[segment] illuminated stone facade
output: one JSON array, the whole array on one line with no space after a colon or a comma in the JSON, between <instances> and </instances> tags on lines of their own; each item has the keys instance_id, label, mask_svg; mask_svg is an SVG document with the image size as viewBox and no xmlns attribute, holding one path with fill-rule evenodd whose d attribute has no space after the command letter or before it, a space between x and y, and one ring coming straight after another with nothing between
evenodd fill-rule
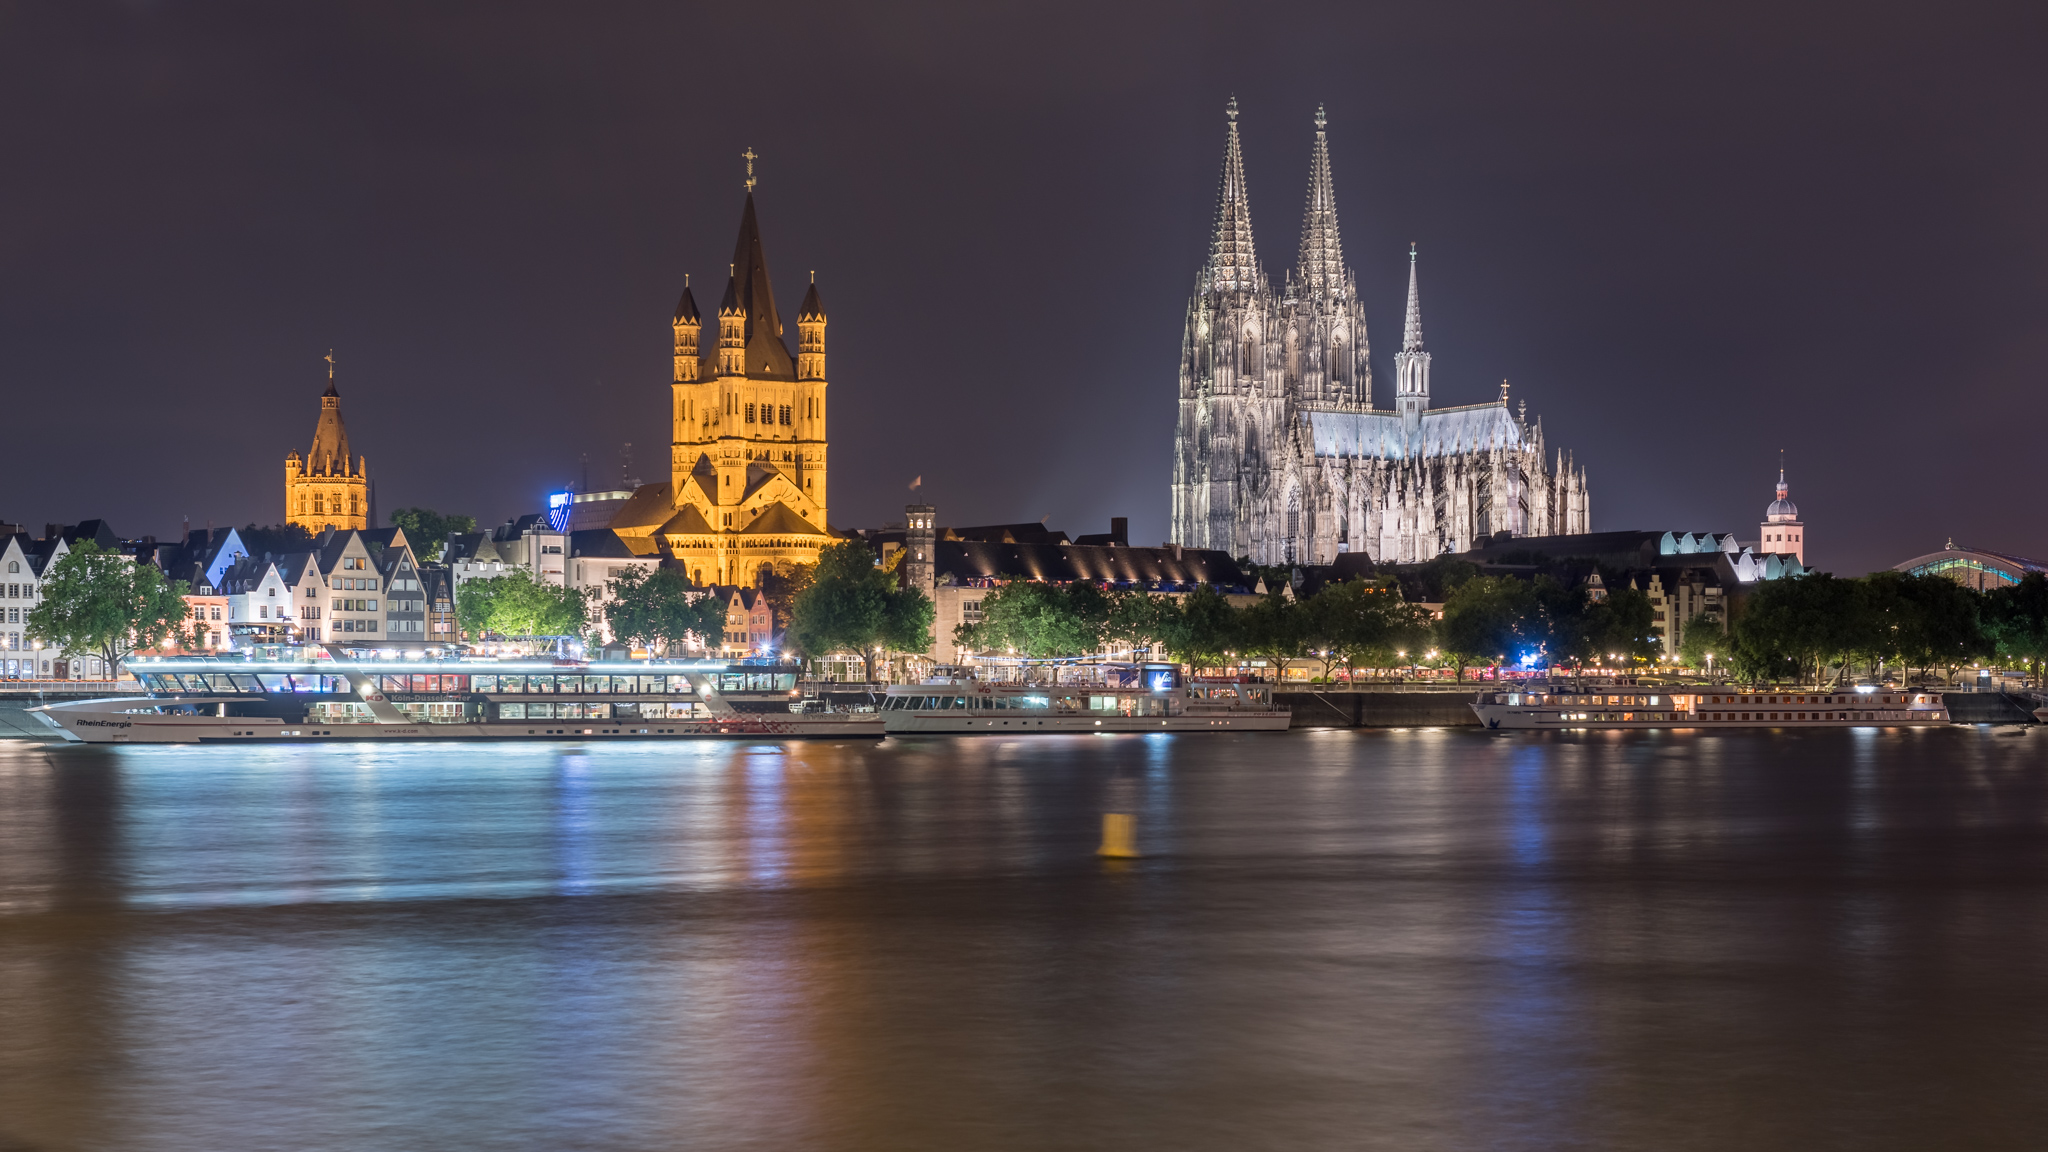
<instances>
[{"instance_id":1,"label":"illuminated stone facade","mask_svg":"<svg viewBox=\"0 0 2048 1152\"><path fill-rule=\"evenodd\" d=\"M311 448L303 459L296 451L288 455L285 466L286 521L317 535L326 528L363 529L370 526L370 492L364 457L351 459L330 357L328 386L321 398L321 410Z\"/></svg>"},{"instance_id":2,"label":"illuminated stone facade","mask_svg":"<svg viewBox=\"0 0 2048 1152\"><path fill-rule=\"evenodd\" d=\"M1590 531L1585 475L1562 453L1547 467L1541 426L1509 408L1505 384L1498 402L1450 408L1430 408L1430 354L1423 349L1416 263L1411 251L1405 335L1395 362L1395 408L1372 407L1369 341L1353 274L1343 261L1323 112L1318 110L1308 195L1297 264L1279 290L1271 287L1255 256L1234 100L1230 107L1222 185L1210 253L1188 308L1181 367L1171 513L1174 542L1270 564L1331 563L1339 553L1364 553L1379 562L1417 562L1466 549L1495 534L1566 535Z\"/></svg>"},{"instance_id":3,"label":"illuminated stone facade","mask_svg":"<svg viewBox=\"0 0 2048 1152\"><path fill-rule=\"evenodd\" d=\"M825 365L826 317L814 278L796 316L798 352L790 355L774 298L750 189L746 199L730 277L709 333L687 283L673 317L674 354L671 390L671 473L668 482L639 487L609 524L635 551L657 548L676 559L698 584L753 585L764 566L815 562L820 550L835 538L828 526L828 394Z\"/></svg>"}]
</instances>

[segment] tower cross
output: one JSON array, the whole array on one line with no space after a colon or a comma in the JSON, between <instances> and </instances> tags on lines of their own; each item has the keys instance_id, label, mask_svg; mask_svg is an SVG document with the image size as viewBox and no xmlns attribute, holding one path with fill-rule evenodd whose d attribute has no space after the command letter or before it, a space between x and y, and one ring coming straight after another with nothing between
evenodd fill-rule
<instances>
[{"instance_id":1,"label":"tower cross","mask_svg":"<svg viewBox=\"0 0 2048 1152\"><path fill-rule=\"evenodd\" d=\"M747 177L745 183L746 190L751 193L757 183L754 173L754 161L760 157L749 148L741 155L746 162L746 171Z\"/></svg>"},{"instance_id":2,"label":"tower cross","mask_svg":"<svg viewBox=\"0 0 2048 1152\"><path fill-rule=\"evenodd\" d=\"M330 348L329 352L324 358L329 367L329 375L331 381L334 377L335 358L333 354L333 349Z\"/></svg>"}]
</instances>

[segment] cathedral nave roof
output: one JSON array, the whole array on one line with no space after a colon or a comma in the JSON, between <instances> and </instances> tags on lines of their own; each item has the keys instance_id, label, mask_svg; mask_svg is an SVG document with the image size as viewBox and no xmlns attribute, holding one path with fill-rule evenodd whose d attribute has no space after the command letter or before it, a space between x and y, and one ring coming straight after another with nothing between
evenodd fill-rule
<instances>
[{"instance_id":1,"label":"cathedral nave roof","mask_svg":"<svg viewBox=\"0 0 2048 1152\"><path fill-rule=\"evenodd\" d=\"M1311 410L1305 413L1317 456L1386 459L1433 458L1499 448L1522 448L1530 442L1524 426L1505 406L1495 403L1423 411L1411 440L1400 414L1390 410L1360 411Z\"/></svg>"}]
</instances>

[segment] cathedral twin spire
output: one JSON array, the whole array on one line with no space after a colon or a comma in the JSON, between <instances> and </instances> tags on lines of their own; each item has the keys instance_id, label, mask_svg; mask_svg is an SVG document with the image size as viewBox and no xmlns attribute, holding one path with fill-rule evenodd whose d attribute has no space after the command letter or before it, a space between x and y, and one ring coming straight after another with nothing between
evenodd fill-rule
<instances>
[{"instance_id":1,"label":"cathedral twin spire","mask_svg":"<svg viewBox=\"0 0 2048 1152\"><path fill-rule=\"evenodd\" d=\"M1234 96L1227 106L1227 141L1217 211L1209 258L1203 272L1201 292L1256 292L1263 280L1255 253L1237 117L1238 107ZM1334 199L1334 186L1328 148L1325 110L1319 105L1315 116L1316 134L1294 283L1302 293L1312 296L1342 292L1347 278Z\"/></svg>"},{"instance_id":2,"label":"cathedral twin spire","mask_svg":"<svg viewBox=\"0 0 2048 1152\"><path fill-rule=\"evenodd\" d=\"M1343 288L1346 276L1336 213L1326 131L1326 113L1320 104L1315 115L1316 133L1312 156L1310 179L1297 264L1297 282L1301 291L1310 295L1335 294Z\"/></svg>"},{"instance_id":3,"label":"cathedral twin spire","mask_svg":"<svg viewBox=\"0 0 2048 1152\"><path fill-rule=\"evenodd\" d=\"M1237 127L1237 102L1233 96L1227 107L1228 132L1215 227L1209 259L1203 275L1202 292L1249 292L1258 290L1261 278L1256 261L1241 150Z\"/></svg>"}]
</instances>

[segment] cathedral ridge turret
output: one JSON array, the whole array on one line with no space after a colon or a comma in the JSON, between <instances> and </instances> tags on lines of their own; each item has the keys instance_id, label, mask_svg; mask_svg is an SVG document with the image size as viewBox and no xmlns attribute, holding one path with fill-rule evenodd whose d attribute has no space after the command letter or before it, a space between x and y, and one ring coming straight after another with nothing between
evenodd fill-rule
<instances>
[{"instance_id":1,"label":"cathedral ridge turret","mask_svg":"<svg viewBox=\"0 0 2048 1152\"><path fill-rule=\"evenodd\" d=\"M1299 255L1276 291L1256 269L1236 105L1228 105L1224 165L1215 226L1184 330L1172 499L1173 539L1186 546L1221 549L1265 563L1330 563L1339 552L1366 552L1379 562L1414 562L1471 547L1479 537L1501 533L1559 535L1590 531L1584 475L1565 453L1548 469L1541 422L1507 406L1505 394L1476 405L1431 409L1430 353L1422 344L1416 250L1412 247L1404 334L1395 359L1395 408L1373 408L1368 335L1355 273L1343 263L1325 110L1318 107Z\"/></svg>"}]
</instances>

